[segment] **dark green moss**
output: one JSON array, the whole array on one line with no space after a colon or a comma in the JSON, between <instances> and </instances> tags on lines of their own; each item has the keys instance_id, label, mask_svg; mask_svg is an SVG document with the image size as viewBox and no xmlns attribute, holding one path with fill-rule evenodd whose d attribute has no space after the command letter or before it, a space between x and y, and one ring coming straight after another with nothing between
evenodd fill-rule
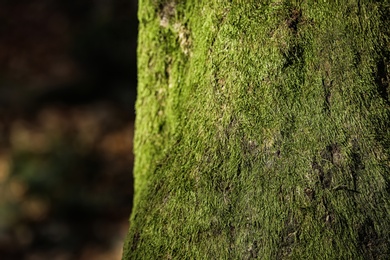
<instances>
[{"instance_id":1,"label":"dark green moss","mask_svg":"<svg viewBox=\"0 0 390 260\"><path fill-rule=\"evenodd\" d=\"M139 80L135 145L135 204L130 222L131 227L125 244L123 259L386 259L390 256L390 200L389 121L390 117L388 84L389 80L389 1L275 1L201 1L141 0L139 4L140 31L138 53Z\"/></svg>"}]
</instances>

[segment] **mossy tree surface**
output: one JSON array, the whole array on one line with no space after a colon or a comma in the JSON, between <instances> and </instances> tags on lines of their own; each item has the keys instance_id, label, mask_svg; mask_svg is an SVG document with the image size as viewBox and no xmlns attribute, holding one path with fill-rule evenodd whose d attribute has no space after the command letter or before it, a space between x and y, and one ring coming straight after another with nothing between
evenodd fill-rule
<instances>
[{"instance_id":1,"label":"mossy tree surface","mask_svg":"<svg viewBox=\"0 0 390 260\"><path fill-rule=\"evenodd\" d=\"M139 80L135 144L135 198L128 236L124 248L123 259L390 259L390 140L389 71L390 1L352 0L338 1L182 0L139 0L140 28L138 54Z\"/></svg>"}]
</instances>

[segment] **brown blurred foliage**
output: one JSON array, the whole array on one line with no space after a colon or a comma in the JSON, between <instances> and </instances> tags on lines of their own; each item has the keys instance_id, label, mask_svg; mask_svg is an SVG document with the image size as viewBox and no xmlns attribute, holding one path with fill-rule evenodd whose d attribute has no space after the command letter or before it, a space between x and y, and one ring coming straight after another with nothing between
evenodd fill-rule
<instances>
[{"instance_id":1,"label":"brown blurred foliage","mask_svg":"<svg viewBox=\"0 0 390 260\"><path fill-rule=\"evenodd\" d=\"M133 109L136 92L136 73L135 52L137 32L136 1L114 0L82 0L78 1L60 0L0 0L0 259L120 259L123 240L128 227L128 219L132 204L132 143L134 114Z\"/></svg>"}]
</instances>

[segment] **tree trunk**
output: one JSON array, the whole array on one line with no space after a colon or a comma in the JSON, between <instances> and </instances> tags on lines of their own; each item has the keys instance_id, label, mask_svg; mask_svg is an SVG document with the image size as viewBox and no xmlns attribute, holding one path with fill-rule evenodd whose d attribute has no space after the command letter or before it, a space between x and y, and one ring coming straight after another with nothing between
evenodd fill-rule
<instances>
[{"instance_id":1,"label":"tree trunk","mask_svg":"<svg viewBox=\"0 0 390 260\"><path fill-rule=\"evenodd\" d=\"M389 101L390 1L348 0L344 1L240 0L186 0L140 0L139 7L140 28L138 54L138 72L139 80L135 144L135 197L129 232L124 248L123 259L390 259L390 105Z\"/></svg>"}]
</instances>

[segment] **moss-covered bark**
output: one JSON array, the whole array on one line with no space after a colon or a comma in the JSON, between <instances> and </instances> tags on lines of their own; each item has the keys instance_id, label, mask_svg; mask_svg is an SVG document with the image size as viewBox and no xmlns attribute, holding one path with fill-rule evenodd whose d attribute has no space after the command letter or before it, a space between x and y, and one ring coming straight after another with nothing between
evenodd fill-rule
<instances>
[{"instance_id":1,"label":"moss-covered bark","mask_svg":"<svg viewBox=\"0 0 390 260\"><path fill-rule=\"evenodd\" d=\"M352 0L339 1L245 0L139 0L140 28L138 54L139 81L135 144L135 199L128 237L125 243L123 259L390 259L390 114L389 97L390 1Z\"/></svg>"}]
</instances>

